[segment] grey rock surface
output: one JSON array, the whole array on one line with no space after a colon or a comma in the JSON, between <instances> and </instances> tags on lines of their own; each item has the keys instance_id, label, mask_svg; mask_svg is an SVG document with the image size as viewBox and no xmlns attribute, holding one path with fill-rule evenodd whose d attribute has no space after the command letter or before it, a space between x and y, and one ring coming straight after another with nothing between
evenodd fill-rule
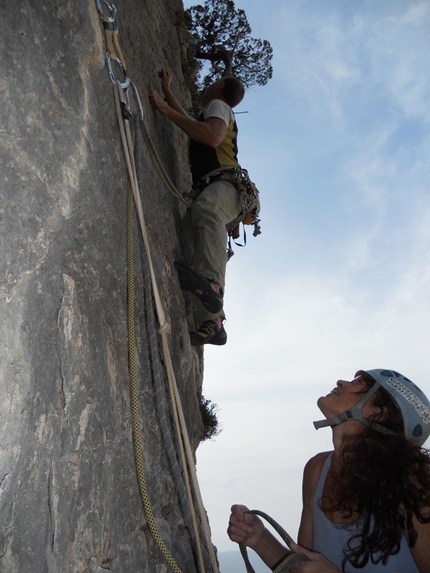
<instances>
[{"instance_id":1,"label":"grey rock surface","mask_svg":"<svg viewBox=\"0 0 430 573\"><path fill-rule=\"evenodd\" d=\"M107 75L101 23L94 0L1 0L1 40L3 44L0 79L1 165L0 406L0 569L1 573L164 572L169 570L149 533L138 488L133 450L129 386L127 316L126 206L128 181L116 119L112 86ZM141 95L146 121L169 176L182 193L190 184L186 156L186 138L153 110L147 98L149 89L160 85L157 71L164 66L174 73L175 89L185 104L187 100L180 63L182 3L178 0L118 0L119 37L129 73ZM199 403L202 380L202 356L190 347L184 302L172 264L181 255L177 227L185 209L164 188L144 149L142 198L155 270L166 316L171 326L169 338L174 368L193 446L197 447L202 431ZM135 224L134 236L137 321L136 328L144 463L154 515L164 541L185 572L198 571L156 416L142 282L140 234Z\"/></svg>"}]
</instances>

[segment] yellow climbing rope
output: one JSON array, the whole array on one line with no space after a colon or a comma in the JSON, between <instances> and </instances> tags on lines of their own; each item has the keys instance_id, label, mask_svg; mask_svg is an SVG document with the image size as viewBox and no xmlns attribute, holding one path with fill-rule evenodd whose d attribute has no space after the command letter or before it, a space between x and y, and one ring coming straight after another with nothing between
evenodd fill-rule
<instances>
[{"instance_id":1,"label":"yellow climbing rope","mask_svg":"<svg viewBox=\"0 0 430 573\"><path fill-rule=\"evenodd\" d=\"M106 45L106 60L110 79L115 86L114 95L119 127L130 184L128 203L127 248L129 296L129 354L133 433L138 480L149 529L169 565L175 573L182 573L180 569L161 538L156 526L148 494L143 463L139 423L139 409L134 326L134 296L132 245L132 205L134 201L147 257L155 306L159 324L158 331L162 340L163 355L167 373L176 429L188 499L190 500L190 511L196 542L196 547L199 569L201 573L205 572L204 562L200 545L197 521L193 500L198 508L206 545L209 551L211 567L214 573L219 573L206 515L198 484L193 457L171 359L167 336L170 327L165 318L150 254L148 237L142 207L134 157L133 142L130 127L130 107L128 99L128 89L131 84L136 102L139 108L140 126L152 161L165 187L188 207L187 202L174 187L162 165L143 120L143 112L136 86L128 78L123 57L118 40L118 28L116 20L116 6L109 0L96 0L97 8L102 20ZM112 61L116 64L122 75L122 82L116 79L112 67ZM103 6L107 7L109 15L104 15Z\"/></svg>"},{"instance_id":2,"label":"yellow climbing rope","mask_svg":"<svg viewBox=\"0 0 430 573\"><path fill-rule=\"evenodd\" d=\"M128 327L129 349L130 387L132 416L133 438L137 474L143 505L149 528L157 544L170 567L176 573L182 573L181 568L177 564L164 543L159 533L155 522L147 489L143 462L139 423L139 406L138 389L136 365L136 350L134 320L134 308L135 302L133 268L133 249L132 226L133 194L130 186L128 195L127 206L127 267L128 289Z\"/></svg>"},{"instance_id":3,"label":"yellow climbing rope","mask_svg":"<svg viewBox=\"0 0 430 573\"><path fill-rule=\"evenodd\" d=\"M173 411L178 437L178 442L184 469L191 473L194 467L194 463L178 391L173 370L167 338L167 333L170 327L165 318L150 254L148 236L141 203L134 160L133 143L129 122L127 116L123 122L123 110L121 106L122 88L118 81L115 96L116 106L127 167L129 171L130 185L136 206L149 266L155 304L160 326L158 331L161 336L164 356L169 383L169 387L174 407ZM149 527L155 539L167 561L177 571L179 569L156 530L153 518L146 487L141 452L139 427L135 357L134 326L134 287L131 296L129 294L129 305L133 302L133 307L129 306L129 321L133 328L133 335L129 331L131 386L134 434L136 457L136 462L138 469L139 484ZM196 475L193 484L198 506L202 511L203 505L200 495ZM133 280L133 269L132 250L128 257L128 281ZM196 547L201 573L205 571L203 558L199 542ZM191 514L195 533L198 541L198 529L196 516L191 503ZM189 498L192 501L191 488L187 472L185 470L184 476ZM213 553L210 536L205 539ZM132 230L128 229L127 233L129 237ZM127 245L132 241L131 237L127 241ZM212 563L216 563L214 554Z\"/></svg>"}]
</instances>

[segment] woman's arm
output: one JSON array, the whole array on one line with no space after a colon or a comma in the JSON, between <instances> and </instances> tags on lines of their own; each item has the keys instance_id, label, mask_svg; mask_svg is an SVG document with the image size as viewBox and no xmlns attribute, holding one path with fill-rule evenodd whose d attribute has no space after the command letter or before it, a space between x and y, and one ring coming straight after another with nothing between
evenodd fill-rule
<instances>
[{"instance_id":1,"label":"woman's arm","mask_svg":"<svg viewBox=\"0 0 430 573\"><path fill-rule=\"evenodd\" d=\"M304 471L302 489L302 504L303 502L301 520L298 533L298 543L306 548L311 549L312 547L312 503L314 491L311 486L310 473L310 467L311 459L306 465Z\"/></svg>"},{"instance_id":2,"label":"woman's arm","mask_svg":"<svg viewBox=\"0 0 430 573\"><path fill-rule=\"evenodd\" d=\"M292 544L292 548L295 553L301 553L307 556L310 560L306 561L298 561L289 569L290 573L342 573L340 569L322 555L318 553L310 551L296 544Z\"/></svg>"},{"instance_id":3,"label":"woman's arm","mask_svg":"<svg viewBox=\"0 0 430 573\"><path fill-rule=\"evenodd\" d=\"M321 474L325 462L330 452L324 452L318 454L309 460L305 466L303 475L302 496L303 507L301 521L298 536L298 544L312 550L313 544L312 509L313 499Z\"/></svg>"},{"instance_id":4,"label":"woman's arm","mask_svg":"<svg viewBox=\"0 0 430 573\"><path fill-rule=\"evenodd\" d=\"M227 532L232 541L241 542L245 542L248 547L252 548L271 569L275 569L277 565L283 561L291 552L272 535L265 527L261 520L256 516L247 512L248 508L242 505L233 505ZM310 560L296 562L290 569L290 573L342 573L339 569L319 553L312 552L297 544L292 543L291 548L295 553L301 553L307 556Z\"/></svg>"},{"instance_id":5,"label":"woman's arm","mask_svg":"<svg viewBox=\"0 0 430 573\"><path fill-rule=\"evenodd\" d=\"M425 524L421 523L414 517L412 522L417 533L417 539L415 545L411 549L411 553L420 573L430 573L430 523ZM428 513L430 515L430 509Z\"/></svg>"},{"instance_id":6,"label":"woman's arm","mask_svg":"<svg viewBox=\"0 0 430 573\"><path fill-rule=\"evenodd\" d=\"M239 543L244 541L246 545L254 550L269 567L273 568L290 554L291 552L268 531L261 520L256 516L247 512L248 508L242 505L233 505L232 512L227 532L231 540ZM305 547L312 548L312 502L322 469L329 452L324 452L313 457L305 466L303 480L303 507L301 521L299 529L299 542L302 547L296 545L294 551L305 552ZM321 564L320 554L312 553ZM335 568L327 571L339 571ZM312 569L308 571L317 571L317 569ZM329 565L333 566L326 560Z\"/></svg>"},{"instance_id":7,"label":"woman's arm","mask_svg":"<svg viewBox=\"0 0 430 573\"><path fill-rule=\"evenodd\" d=\"M248 513L248 508L243 505L233 505L231 509L231 515L227 532L231 540L239 543L244 542L249 547L253 549L268 566L273 569L286 557L291 553L288 549L275 538L265 527L262 521L255 515Z\"/></svg>"}]
</instances>

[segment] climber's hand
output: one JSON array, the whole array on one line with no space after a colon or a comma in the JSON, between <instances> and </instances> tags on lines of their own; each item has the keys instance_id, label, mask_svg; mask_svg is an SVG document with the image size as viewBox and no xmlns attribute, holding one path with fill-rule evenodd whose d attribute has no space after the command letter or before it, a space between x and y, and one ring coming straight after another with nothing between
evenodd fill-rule
<instances>
[{"instance_id":1,"label":"climber's hand","mask_svg":"<svg viewBox=\"0 0 430 573\"><path fill-rule=\"evenodd\" d=\"M311 560L307 561L298 561L289 569L290 573L341 573L341 571L331 562L319 553L310 551L293 542L291 545L291 549L296 553L301 553L307 556Z\"/></svg>"},{"instance_id":2,"label":"climber's hand","mask_svg":"<svg viewBox=\"0 0 430 573\"><path fill-rule=\"evenodd\" d=\"M166 114L169 109L170 109L168 105L165 101L156 90L151 90L149 94L149 98L150 100L157 109L164 115Z\"/></svg>"},{"instance_id":3,"label":"climber's hand","mask_svg":"<svg viewBox=\"0 0 430 573\"><path fill-rule=\"evenodd\" d=\"M165 95L170 92L170 88L172 80L172 74L163 68L158 74L162 82L162 88L163 92Z\"/></svg>"},{"instance_id":4,"label":"climber's hand","mask_svg":"<svg viewBox=\"0 0 430 573\"><path fill-rule=\"evenodd\" d=\"M252 547L258 543L263 535L265 530L264 523L255 515L248 513L248 509L245 505L232 505L228 529L227 532L231 540L239 543L244 542L250 547Z\"/></svg>"},{"instance_id":5,"label":"climber's hand","mask_svg":"<svg viewBox=\"0 0 430 573\"><path fill-rule=\"evenodd\" d=\"M231 540L239 543L244 542L247 546L252 548L270 568L274 569L276 565L286 558L291 552L272 535L270 531L266 529L259 517L249 512L248 507L241 505L233 505L231 509L231 515L227 532Z\"/></svg>"}]
</instances>

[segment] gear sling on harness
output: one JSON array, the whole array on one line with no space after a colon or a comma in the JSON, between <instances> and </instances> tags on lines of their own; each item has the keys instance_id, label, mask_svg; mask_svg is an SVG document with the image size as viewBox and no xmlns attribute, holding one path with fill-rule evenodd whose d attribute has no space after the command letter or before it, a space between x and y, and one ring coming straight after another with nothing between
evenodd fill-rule
<instances>
[{"instance_id":1,"label":"gear sling on harness","mask_svg":"<svg viewBox=\"0 0 430 573\"><path fill-rule=\"evenodd\" d=\"M250 180L247 170L237 167L222 167L203 176L192 191L192 199L195 200L203 191L210 184L220 180L230 181L240 194L242 209L240 215L227 226L228 240L228 250L227 248L228 260L234 254L231 244L232 238L236 245L242 247L246 245L246 236L245 225L250 225L254 226L253 236L258 236L261 232L260 220L259 216L260 212L260 194L254 182ZM240 222L244 227L244 243L240 244L236 242L240 235Z\"/></svg>"}]
</instances>

